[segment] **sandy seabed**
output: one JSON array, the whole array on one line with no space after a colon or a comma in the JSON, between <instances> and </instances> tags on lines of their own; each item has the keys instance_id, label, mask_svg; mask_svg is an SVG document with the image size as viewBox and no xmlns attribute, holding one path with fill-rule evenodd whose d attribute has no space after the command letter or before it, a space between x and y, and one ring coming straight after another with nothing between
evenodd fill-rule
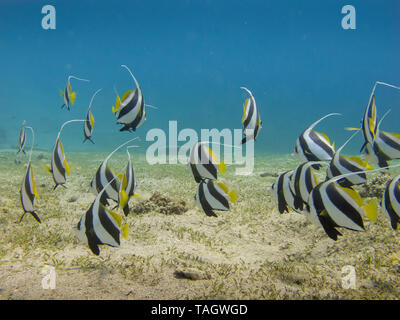
<instances>
[{"instance_id":1,"label":"sandy seabed","mask_svg":"<svg viewBox=\"0 0 400 320\"><path fill-rule=\"evenodd\" d=\"M122 240L119 249L100 245L100 256L96 256L76 238L73 228L96 197L89 189L90 180L107 153L67 153L67 159L72 168L65 187L55 189L53 180L42 164L50 164L51 153L35 150L32 157L35 180L40 198L36 200L35 208L43 223L38 223L28 214L18 223L23 211L20 203L19 192L28 157L10 150L1 150L0 156L0 299L7 299L400 299L400 253L398 233L391 229L389 221L380 209L376 224L365 219L366 233L340 229L343 235L336 241L331 240L322 229L313 225L303 216L295 212L279 214L270 187L278 173L294 168L300 163L289 156L260 156L256 158L253 174L246 176L235 176L235 165L228 166L226 174L219 179L238 192L238 200L229 211L219 213L217 218L207 216L195 206L193 199L197 186L186 165L149 165L143 155L132 155L140 198L136 197L130 199L132 211L126 220L129 225L129 237ZM177 213L154 206L145 206L155 193L170 202L183 204L184 210ZM354 267L356 279L355 288L347 289L342 286L342 269L346 266ZM54 266L56 273L56 289L43 289L44 266ZM116 153L108 164L118 172L126 165L126 153ZM324 177L322 169L318 175Z\"/></svg>"}]
</instances>

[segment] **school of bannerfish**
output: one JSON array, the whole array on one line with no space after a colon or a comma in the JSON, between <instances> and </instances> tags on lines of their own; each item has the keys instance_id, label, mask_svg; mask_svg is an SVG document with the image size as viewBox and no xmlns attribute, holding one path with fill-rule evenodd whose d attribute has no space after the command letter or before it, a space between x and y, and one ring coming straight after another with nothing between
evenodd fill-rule
<instances>
[{"instance_id":1,"label":"school of bannerfish","mask_svg":"<svg viewBox=\"0 0 400 320\"><path fill-rule=\"evenodd\" d=\"M398 89L400 88L386 83L377 81L374 86L359 128L346 128L356 132L336 151L328 136L312 129L325 118L341 115L337 113L331 113L314 122L296 140L293 156L298 157L302 162L297 168L281 173L271 187L280 213L291 210L302 214L317 226L321 227L331 239L336 240L340 234L338 228L344 228L356 231L365 231L363 217L376 222L378 206L375 200L363 205L363 199L351 186L367 183L367 173L396 167L400 165L388 166L388 161L400 158L400 134L381 130L381 123L386 114L378 121L375 99L375 89L378 84ZM133 138L123 143L112 151L102 162L94 174L90 186L96 198L74 228L77 236L96 255L100 254L99 245L120 247L120 237L126 239L128 235L127 217L130 212L128 202L131 197L137 196L135 176L129 149L137 146L129 144L138 138ZM189 168L198 186L194 198L196 204L207 216L218 217L214 211L229 211L230 203L237 203L237 192L218 180L218 172L224 174L226 170L225 162L220 161L209 146L209 141L199 141L191 148L188 160ZM145 106L144 97L140 86L130 69L126 65L122 65L129 73L134 81L135 89L126 91L121 99L115 89L116 100L112 110L119 124L123 125L120 131L136 131L146 119ZM85 119L70 120L63 123L57 135L52 154L51 164L45 168L51 173L55 184L54 189L61 185L65 187L70 168L60 139L63 128L69 123L83 122L84 143L87 139L93 143L92 136L95 122L92 107L94 97L103 89L99 89L92 96ZM34 207L35 199L39 197L36 187L31 163L34 140L34 129L26 125L23 121L18 140L18 152L24 152L26 141L26 128L32 132L32 140L28 163L21 187L20 198L23 211L20 223L26 213L30 213L37 222L42 223ZM244 101L242 121L243 133L242 145L251 140L255 141L260 131L262 123L255 99L251 91L244 87L240 87L251 96ZM397 231L400 221L400 175L396 175L387 185L381 203L383 209L390 221L393 229ZM364 143L359 153L365 154L365 161L359 157L342 155L341 151L346 145L360 130L364 136ZM125 170L121 174L109 168L108 161L114 153L125 146L128 160ZM65 89L61 93L65 103L61 106L69 110L76 100L76 94L69 83L71 79L88 82L88 80L69 75ZM314 170L320 170L323 166L327 167L325 180L319 182ZM118 205L111 210L109 200L113 201ZM113 210L119 207L124 212L123 216ZM373 169L369 163L378 163L379 169Z\"/></svg>"}]
</instances>

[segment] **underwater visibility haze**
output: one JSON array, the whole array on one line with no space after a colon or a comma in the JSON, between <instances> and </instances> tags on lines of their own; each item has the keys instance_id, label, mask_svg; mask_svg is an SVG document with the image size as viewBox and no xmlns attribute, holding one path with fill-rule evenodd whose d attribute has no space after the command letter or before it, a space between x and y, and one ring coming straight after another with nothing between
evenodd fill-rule
<instances>
[{"instance_id":1,"label":"underwater visibility haze","mask_svg":"<svg viewBox=\"0 0 400 320\"><path fill-rule=\"evenodd\" d=\"M0 193L0 271L0 299L298 299L398 299L400 257L398 227L400 220L400 122L400 1L391 0L270 1L266 0L80 1L5 0L0 2ZM184 154L186 163L150 163L146 153L155 145L154 133L165 132L165 149L179 148L189 141L188 132L196 132L200 142L203 129L241 133L238 141L223 139L213 144L192 143ZM253 148L255 156L248 172L237 174L240 163L229 163L216 148ZM52 292L41 287L43 265L52 265L57 273L57 290ZM350 289L342 283L341 270L350 266L356 272ZM177 146L170 142L180 136Z\"/></svg>"}]
</instances>

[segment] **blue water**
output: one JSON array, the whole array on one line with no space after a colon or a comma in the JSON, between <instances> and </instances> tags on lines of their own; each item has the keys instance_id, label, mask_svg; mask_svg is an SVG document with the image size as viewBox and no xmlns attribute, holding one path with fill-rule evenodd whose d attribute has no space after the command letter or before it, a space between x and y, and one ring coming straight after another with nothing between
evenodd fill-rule
<instances>
[{"instance_id":1,"label":"blue water","mask_svg":"<svg viewBox=\"0 0 400 320\"><path fill-rule=\"evenodd\" d=\"M169 120L178 120L178 130L191 127L197 131L203 128L240 129L244 101L248 96L239 86L245 86L253 92L262 117L263 126L255 144L256 154L291 153L298 135L313 122L329 112L340 112L344 116L327 118L315 129L327 133L338 147L352 134L343 127L358 126L375 80L400 85L400 2L396 0L319 1L239 1L235 0L223 1L87 1L43 1L1 0L0 5L0 120L0 149L16 148L20 126L24 120L36 130L37 148L51 150L61 124L69 119L84 119L92 95L98 88L104 88L95 99L92 107L96 122L93 134L94 145L89 142L83 143L83 125L77 122L65 128L61 137L67 151L108 151L132 137L139 136L143 152L151 142L146 142L146 133L153 128L167 129ZM121 94L132 87L132 80L121 64L129 65L142 87L146 103L157 106L159 110L147 109L147 121L134 133L120 132L111 108L115 101L114 85ZM383 115L389 108L393 110L382 126L385 130L399 132L400 106L400 91L379 86L376 91L378 114ZM78 97L70 112L60 108L64 101L58 92L64 88L68 75L90 79L89 83L71 80L71 84ZM341 26L342 6L352 4L356 10L356 30L344 30ZM41 25L43 5L52 4L56 10L56 30L44 30ZM360 134L348 147L348 151L357 151L363 142Z\"/></svg>"}]
</instances>

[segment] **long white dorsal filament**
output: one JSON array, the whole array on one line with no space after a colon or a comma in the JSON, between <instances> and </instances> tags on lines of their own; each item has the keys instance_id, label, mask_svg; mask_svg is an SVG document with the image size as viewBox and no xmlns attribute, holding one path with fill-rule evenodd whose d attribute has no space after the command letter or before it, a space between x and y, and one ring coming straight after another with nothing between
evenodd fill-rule
<instances>
[{"instance_id":1,"label":"long white dorsal filament","mask_svg":"<svg viewBox=\"0 0 400 320\"><path fill-rule=\"evenodd\" d=\"M328 114L323 117L315 122L310 126L308 128L306 131L308 130L312 130L313 128L314 127L323 120L328 117L335 115L342 115L339 113L332 113Z\"/></svg>"},{"instance_id":2,"label":"long white dorsal filament","mask_svg":"<svg viewBox=\"0 0 400 320\"><path fill-rule=\"evenodd\" d=\"M377 129L377 133L379 131L381 123L383 120L387 115L387 114L391 112L391 109L389 109L382 117L378 124Z\"/></svg>"},{"instance_id":3,"label":"long white dorsal filament","mask_svg":"<svg viewBox=\"0 0 400 320\"><path fill-rule=\"evenodd\" d=\"M326 183L336 182L336 181L349 176L354 175L358 175L361 173L369 173L381 171L387 169L393 168L400 167L400 164L396 164L398 165L394 165L380 168L371 170L366 170L354 172L348 173L338 176L332 178L326 181Z\"/></svg>"},{"instance_id":4,"label":"long white dorsal filament","mask_svg":"<svg viewBox=\"0 0 400 320\"><path fill-rule=\"evenodd\" d=\"M120 66L126 68L132 77L135 83L137 88L139 89L140 87L136 79L130 69L125 65L122 65Z\"/></svg>"},{"instance_id":5,"label":"long white dorsal filament","mask_svg":"<svg viewBox=\"0 0 400 320\"><path fill-rule=\"evenodd\" d=\"M87 120L83 120L77 119L75 120L71 120L67 121L64 123L63 124L61 127L59 132L58 133L56 141L59 139L62 129L63 131L64 126L70 123L75 122L84 122Z\"/></svg>"},{"instance_id":6,"label":"long white dorsal filament","mask_svg":"<svg viewBox=\"0 0 400 320\"><path fill-rule=\"evenodd\" d=\"M129 162L131 159L129 151L129 147L130 148L140 147L136 145L134 145L126 147L126 151L128 156Z\"/></svg>"},{"instance_id":7,"label":"long white dorsal filament","mask_svg":"<svg viewBox=\"0 0 400 320\"><path fill-rule=\"evenodd\" d=\"M251 91L245 87L239 87L242 89L248 92L251 97L253 97L253 95Z\"/></svg>"},{"instance_id":8,"label":"long white dorsal filament","mask_svg":"<svg viewBox=\"0 0 400 320\"><path fill-rule=\"evenodd\" d=\"M30 163L32 158L32 154L35 140L35 137L33 128L29 126L27 126L24 128L30 129L32 133L32 142L29 158L29 162L27 163Z\"/></svg>"},{"instance_id":9,"label":"long white dorsal filament","mask_svg":"<svg viewBox=\"0 0 400 320\"><path fill-rule=\"evenodd\" d=\"M94 97L103 89L98 89L93 95L90 102L89 107L89 111L91 108L91 107Z\"/></svg>"},{"instance_id":10,"label":"long white dorsal filament","mask_svg":"<svg viewBox=\"0 0 400 320\"><path fill-rule=\"evenodd\" d=\"M86 79L80 78L73 76L70 75L68 78L68 84L70 81L70 79L75 79L81 81L89 82L91 81Z\"/></svg>"},{"instance_id":11,"label":"long white dorsal filament","mask_svg":"<svg viewBox=\"0 0 400 320\"><path fill-rule=\"evenodd\" d=\"M135 140L139 138L137 137L134 138L129 140L119 146L115 149L108 155L104 161L105 162L107 162L114 153L124 146L130 142Z\"/></svg>"},{"instance_id":12,"label":"long white dorsal filament","mask_svg":"<svg viewBox=\"0 0 400 320\"><path fill-rule=\"evenodd\" d=\"M338 155L341 151L354 136L359 133L359 130L357 131L350 136L347 140L336 152Z\"/></svg>"}]
</instances>

